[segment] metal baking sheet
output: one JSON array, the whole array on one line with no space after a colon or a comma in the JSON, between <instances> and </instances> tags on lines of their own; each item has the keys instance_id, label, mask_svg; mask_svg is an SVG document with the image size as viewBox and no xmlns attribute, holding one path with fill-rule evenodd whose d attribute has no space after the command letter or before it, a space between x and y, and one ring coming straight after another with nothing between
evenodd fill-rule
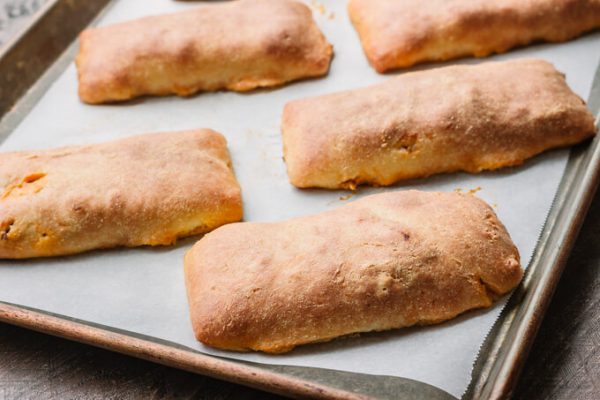
<instances>
[{"instance_id":1,"label":"metal baking sheet","mask_svg":"<svg viewBox=\"0 0 600 400\"><path fill-rule=\"evenodd\" d=\"M356 192L318 191L299 191L288 184L282 159L279 123L282 106L291 99L367 85L390 77L377 74L368 66L346 14L343 2L310 2L317 21L334 47L335 55L330 74L325 78L296 83L279 89L240 94L226 92L197 95L191 98L147 98L120 105L90 106L80 103L76 95L77 84L74 65L70 63L1 145L1 151L44 148L71 144L92 143L139 133L205 127L216 129L227 137L237 177L242 185L246 220L277 220L332 208L374 192L415 188L423 190L471 190L494 206L518 246L525 266L531 257L567 164L569 150L552 151L531 160L522 167L478 175L454 174L403 183L391 188L375 189L362 188ZM432 327L407 329L340 340L329 343L302 347L287 355L271 356L214 351L194 341L188 317L182 274L182 255L197 238L182 241L173 248L120 249L94 252L72 257L0 263L0 300L103 326L200 352L262 364L310 367L377 375L391 381L396 377L407 378L432 385L459 398L471 382L472 370L480 348L505 304L506 298L490 309L468 313L452 321ZM552 62L567 75L568 84L582 97L587 97L600 53L600 34L595 33L565 44L536 46L490 58L541 57ZM99 21L99 25L195 6L177 2L121 0L112 5ZM72 59L74 48L63 58ZM483 60L464 60L458 62L475 63Z\"/></svg>"}]
</instances>

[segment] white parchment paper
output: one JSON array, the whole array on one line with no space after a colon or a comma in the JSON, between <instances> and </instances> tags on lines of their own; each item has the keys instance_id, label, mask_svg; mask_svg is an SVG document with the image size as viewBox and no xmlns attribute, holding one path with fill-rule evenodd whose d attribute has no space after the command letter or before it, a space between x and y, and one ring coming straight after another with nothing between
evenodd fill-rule
<instances>
[{"instance_id":1,"label":"white parchment paper","mask_svg":"<svg viewBox=\"0 0 600 400\"><path fill-rule=\"evenodd\" d=\"M141 133L207 127L217 130L227 137L237 176L242 186L246 221L275 220L313 213L341 205L370 193L411 188L442 191L480 189L476 194L493 205L519 248L524 265L529 260L566 164L568 150L552 151L530 160L522 167L477 175L453 174L418 180L383 189L361 189L346 200L341 199L350 192L316 190L300 191L288 184L282 154L279 125L283 104L293 99L363 86L387 79L369 67L345 10L345 1L323 1L324 9L313 5L315 18L334 47L335 56L330 73L326 78L300 82L275 90L262 90L247 94L225 92L200 95L184 99L174 97L142 99L119 105L99 106L84 105L77 99L76 69L72 63L43 97L30 114L0 147L2 151L46 148L74 144L92 143ZM459 397L468 385L473 364L479 348L506 300L487 310L471 312L452 321L435 326L364 335L323 344L304 346L288 354L276 356L215 351L195 342L189 320L182 271L182 256L197 238L182 241L175 247L106 250L62 258L0 262L0 300L15 303L175 342L203 352L263 363L309 366L410 378L432 384ZM540 57L549 60L565 73L572 89L585 99L588 95L594 71L600 57L600 33L594 33L566 44L538 45L491 58ZM141 16L188 8L195 5L164 0L120 0L112 7L99 24L104 25ZM484 60L465 60L472 63Z\"/></svg>"}]
</instances>

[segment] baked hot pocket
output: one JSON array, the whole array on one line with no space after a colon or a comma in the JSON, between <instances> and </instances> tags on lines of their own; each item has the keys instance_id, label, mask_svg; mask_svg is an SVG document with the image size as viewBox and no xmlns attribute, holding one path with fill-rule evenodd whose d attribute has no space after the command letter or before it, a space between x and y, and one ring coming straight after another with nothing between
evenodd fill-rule
<instances>
[{"instance_id":1,"label":"baked hot pocket","mask_svg":"<svg viewBox=\"0 0 600 400\"><path fill-rule=\"evenodd\" d=\"M472 309L490 306L495 299L513 289L520 281L522 274L518 252L509 235L490 207L471 194L406 191L373 195L327 212L273 223L240 223L227 225L204 236L185 256L185 274L192 324L197 339L207 345L228 350L255 350L274 353L285 352L300 344L326 341L348 334L438 323Z\"/></svg>"},{"instance_id":2,"label":"baked hot pocket","mask_svg":"<svg viewBox=\"0 0 600 400\"><path fill-rule=\"evenodd\" d=\"M93 145L66 147L51 150L7 153L0 154L0 258L22 258L65 255L100 248L120 246L165 245L173 244L177 238L205 232L227 223L238 221L243 217L240 189L233 173L225 139L221 134L205 129L183 132L149 134Z\"/></svg>"},{"instance_id":3,"label":"baked hot pocket","mask_svg":"<svg viewBox=\"0 0 600 400\"><path fill-rule=\"evenodd\" d=\"M514 47L528 44L535 41L561 42L571 39L583 33L600 27L600 0L431 0L425 1L403 0L350 0L348 7L351 19L360 37L365 54L375 69L381 72L422 62L447 60L467 56L485 57L493 53L502 53Z\"/></svg>"},{"instance_id":4,"label":"baked hot pocket","mask_svg":"<svg viewBox=\"0 0 600 400\"><path fill-rule=\"evenodd\" d=\"M384 186L405 179L423 177L442 172L465 171L473 173L521 164L525 160L547 149L574 144L594 135L594 119L584 102L569 89L562 74L546 61L531 59L484 63L473 66L453 66L405 74L369 87L290 102L285 106L282 123L284 154L290 182L297 187L351 188L363 183Z\"/></svg>"},{"instance_id":5,"label":"baked hot pocket","mask_svg":"<svg viewBox=\"0 0 600 400\"><path fill-rule=\"evenodd\" d=\"M189 95L199 91L211 91L223 89L246 91L256 88L275 86L303 78L321 76L327 73L333 49L316 25L307 6L292 0L240 0L203 5L176 13L149 17L105 27L85 30L80 37L80 51L76 60L79 78L79 96L85 103L100 103L126 100L141 95Z\"/></svg>"}]
</instances>

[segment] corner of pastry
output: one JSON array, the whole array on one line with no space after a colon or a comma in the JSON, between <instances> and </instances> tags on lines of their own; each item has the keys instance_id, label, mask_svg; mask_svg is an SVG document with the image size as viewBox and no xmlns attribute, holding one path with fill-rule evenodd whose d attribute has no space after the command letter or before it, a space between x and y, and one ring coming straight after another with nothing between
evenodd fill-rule
<instances>
[{"instance_id":1,"label":"corner of pastry","mask_svg":"<svg viewBox=\"0 0 600 400\"><path fill-rule=\"evenodd\" d=\"M261 46L267 55L273 56L290 62L289 68L294 68L294 64L298 64L311 67L310 76L322 76L328 72L333 52L333 47L327 40L314 21L311 10L304 4L300 2L284 0L284 4L294 12L290 14L297 17L297 23L290 24L288 20L274 20L270 27L273 33L264 37Z\"/></svg>"},{"instance_id":2,"label":"corner of pastry","mask_svg":"<svg viewBox=\"0 0 600 400\"><path fill-rule=\"evenodd\" d=\"M321 161L326 155L325 146L329 145L322 142L323 137L316 134L311 134L312 140L303 140L301 136L311 130L311 126L302 126L301 123L307 121L303 113L302 100L285 103L282 119L281 130L285 133L282 138L283 156L286 166L289 182L293 185L299 188L304 188L308 187L315 182L306 177L305 171L311 171L318 175L317 171Z\"/></svg>"},{"instance_id":3,"label":"corner of pastry","mask_svg":"<svg viewBox=\"0 0 600 400\"><path fill-rule=\"evenodd\" d=\"M94 34L94 30L87 29L79 34L79 51L75 59L75 63L77 71L78 83L78 95L81 101L88 104L94 104L101 103L105 95L102 92L102 85L94 83L98 80L98 74L94 73L88 65L87 57L89 37Z\"/></svg>"},{"instance_id":4,"label":"corner of pastry","mask_svg":"<svg viewBox=\"0 0 600 400\"><path fill-rule=\"evenodd\" d=\"M79 34L79 44L80 48L75 60L78 82L78 95L81 101L90 105L123 101L136 97L136 88L132 85L132 80L126 66L126 56L118 59L111 57L95 57L95 54L107 46L111 46L111 41L104 42L100 28L89 28ZM114 63L119 63L120 67L115 69Z\"/></svg>"},{"instance_id":5,"label":"corner of pastry","mask_svg":"<svg viewBox=\"0 0 600 400\"><path fill-rule=\"evenodd\" d=\"M227 350L242 351L252 350L273 353L286 352L299 345L325 341L351 334L443 322L469 310L490 306L495 299L511 291L522 279L519 254L507 231L487 204L470 194L405 191L372 195L327 212L271 223L237 223L222 227L204 236L185 256L184 268L192 325L197 339L207 345Z\"/></svg>"},{"instance_id":6,"label":"corner of pastry","mask_svg":"<svg viewBox=\"0 0 600 400\"><path fill-rule=\"evenodd\" d=\"M373 18L363 12L364 8L360 1L350 0L347 6L349 16L352 23L358 33L364 53L371 66L379 73L384 73L388 71L391 65L397 62L390 54L389 48L385 43L378 39L378 36L385 34L382 27L377 31L365 28L371 24L369 20ZM400 46L403 44L396 44Z\"/></svg>"},{"instance_id":7,"label":"corner of pastry","mask_svg":"<svg viewBox=\"0 0 600 400\"><path fill-rule=\"evenodd\" d=\"M370 64L377 72L382 74L388 72L390 69L390 64L397 63L403 66L408 64L406 61L402 62L394 59L389 53L382 49L379 49L377 45L374 44L370 45L364 45L369 47L367 58Z\"/></svg>"}]
</instances>

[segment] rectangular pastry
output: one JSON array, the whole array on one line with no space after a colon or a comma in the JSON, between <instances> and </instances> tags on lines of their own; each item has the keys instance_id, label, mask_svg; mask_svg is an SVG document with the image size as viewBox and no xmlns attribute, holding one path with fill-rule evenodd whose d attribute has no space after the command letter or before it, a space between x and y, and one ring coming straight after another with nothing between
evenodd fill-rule
<instances>
[{"instance_id":1,"label":"rectangular pastry","mask_svg":"<svg viewBox=\"0 0 600 400\"><path fill-rule=\"evenodd\" d=\"M225 139L221 134L205 128L192 131L141 135L100 144L66 147L50 150L22 152L0 153L0 258L23 258L72 254L94 249L118 246L167 245L174 243L177 238L206 232L226 223L238 221L243 217L240 189L233 173Z\"/></svg>"},{"instance_id":2,"label":"rectangular pastry","mask_svg":"<svg viewBox=\"0 0 600 400\"><path fill-rule=\"evenodd\" d=\"M561 42L571 39L583 33L600 27L600 0L431 0L425 1L403 0L350 0L348 6L350 17L358 33L367 57L374 68L381 72L422 62L447 60L467 56L485 57L493 53L502 53L514 47L525 45L535 41Z\"/></svg>"},{"instance_id":3,"label":"rectangular pastry","mask_svg":"<svg viewBox=\"0 0 600 400\"><path fill-rule=\"evenodd\" d=\"M192 324L197 339L207 345L228 350L253 350L275 353L285 352L300 344L326 341L348 334L438 323L472 309L490 306L494 299L512 290L520 281L522 273L518 251L501 223L488 205L470 194L406 191L374 195L323 213L272 223L237 223L222 227L204 236L185 256L185 274Z\"/></svg>"},{"instance_id":4,"label":"rectangular pastry","mask_svg":"<svg viewBox=\"0 0 600 400\"><path fill-rule=\"evenodd\" d=\"M525 160L547 149L574 144L595 135L594 119L584 102L568 88L563 75L546 61L530 59L487 63L471 66L453 66L405 74L369 87L289 102L285 107L282 124L284 151L290 182L297 187L347 188L354 189L358 184L389 185L399 180L429 176L437 173L458 171L477 172L521 164Z\"/></svg>"},{"instance_id":5,"label":"rectangular pastry","mask_svg":"<svg viewBox=\"0 0 600 400\"><path fill-rule=\"evenodd\" d=\"M307 6L292 0L241 0L214 4L207 4L172 14L153 16L109 26L85 30L80 37L80 51L76 60L79 78L79 95L82 101L91 104L126 100L141 95L161 95L176 94L184 96L200 91L213 91L223 89L246 91L256 88L280 85L297 79L320 76L327 73L332 54L332 47L317 27Z\"/></svg>"}]
</instances>

